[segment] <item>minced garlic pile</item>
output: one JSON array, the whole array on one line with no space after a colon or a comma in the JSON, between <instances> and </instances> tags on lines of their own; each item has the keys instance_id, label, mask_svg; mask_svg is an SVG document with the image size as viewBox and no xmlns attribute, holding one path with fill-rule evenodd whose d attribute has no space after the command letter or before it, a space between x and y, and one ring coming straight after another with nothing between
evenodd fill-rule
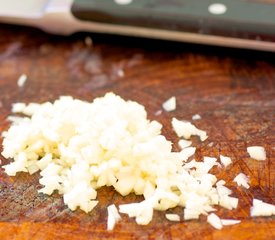
<instances>
[{"instance_id":1,"label":"minced garlic pile","mask_svg":"<svg viewBox=\"0 0 275 240\"><path fill-rule=\"evenodd\" d=\"M67 97L61 97L53 103L48 102L41 104L32 103L27 105L23 103L14 104L13 113L22 113L26 117L11 117L12 124L8 131L4 132L3 149L2 156L15 160L8 165L4 166L6 173L11 176L15 176L17 172L28 172L32 174L40 170L41 177L39 181L44 187L38 191L49 195L56 191L63 195L64 202L72 210L79 208L86 212L90 212L98 204L97 197L97 189L103 186L113 186L123 197L133 192L138 195L144 195L144 202L119 205L119 212L135 218L138 224L147 225L152 219L154 210L165 210L178 206L183 206L183 219L197 219L202 214L206 215L215 210L214 205L219 205L228 209L236 208L238 204L238 199L230 196L232 192L226 187L223 180L218 181L214 175L209 173L211 168L220 165L214 157L205 157L200 161L186 161L195 153L196 147L190 147L191 143L184 140L179 142L182 148L181 152L172 152L172 143L161 134L162 125L156 121L149 121L144 107L136 102L124 100L120 97L112 93L108 93L104 97L98 98L91 103ZM181 121L174 118L172 122L173 127L179 137L189 138L193 135L198 135L202 142L207 138L207 134L190 123ZM115 206L111 205L108 209L109 216L107 229L111 230L120 218ZM167 215L167 218L175 221L179 221L179 216ZM208 222L212 222L217 218L211 214ZM218 228L222 227L219 223Z\"/></svg>"}]
</instances>

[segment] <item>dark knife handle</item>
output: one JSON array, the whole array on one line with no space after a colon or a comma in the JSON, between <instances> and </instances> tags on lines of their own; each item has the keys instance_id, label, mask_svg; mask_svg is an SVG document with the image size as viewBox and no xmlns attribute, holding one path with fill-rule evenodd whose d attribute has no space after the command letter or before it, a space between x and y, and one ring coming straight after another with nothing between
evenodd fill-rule
<instances>
[{"instance_id":1,"label":"dark knife handle","mask_svg":"<svg viewBox=\"0 0 275 240\"><path fill-rule=\"evenodd\" d=\"M172 31L194 33L204 35L211 35L235 38L275 42L275 4L237 0L221 0L217 1L203 0L134 0L129 4L122 5L118 4L113 0L75 0L72 6L72 12L75 17L81 20L114 25L139 27L151 29L156 29ZM226 11L222 14L214 14L209 11L209 6L217 2L222 4L226 7Z\"/></svg>"}]
</instances>

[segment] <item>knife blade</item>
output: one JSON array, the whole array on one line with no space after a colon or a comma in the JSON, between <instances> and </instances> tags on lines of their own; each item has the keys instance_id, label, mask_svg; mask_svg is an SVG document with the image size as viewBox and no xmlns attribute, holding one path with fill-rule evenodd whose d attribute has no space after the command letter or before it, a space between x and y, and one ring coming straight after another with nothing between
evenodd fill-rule
<instances>
[{"instance_id":1,"label":"knife blade","mask_svg":"<svg viewBox=\"0 0 275 240\"><path fill-rule=\"evenodd\" d=\"M110 34L115 34L151 38L170 40L204 44L271 51L275 51L275 4L258 1L232 0L221 0L217 1L209 0L104 0L27 0L23 1L11 0L0 0L0 22L27 25L39 28L50 33L67 35L81 31L87 31Z\"/></svg>"}]
</instances>

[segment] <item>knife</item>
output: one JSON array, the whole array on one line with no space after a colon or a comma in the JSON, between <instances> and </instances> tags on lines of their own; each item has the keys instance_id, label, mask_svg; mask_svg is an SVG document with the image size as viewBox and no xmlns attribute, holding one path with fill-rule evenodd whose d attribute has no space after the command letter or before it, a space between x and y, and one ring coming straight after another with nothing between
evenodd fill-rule
<instances>
[{"instance_id":1,"label":"knife","mask_svg":"<svg viewBox=\"0 0 275 240\"><path fill-rule=\"evenodd\" d=\"M25 25L36 27L50 33L56 34L69 35L76 32L83 31L131 36L188 42L193 43L213 45L271 51L275 51L275 1L267 0L214 0L216 1L207 0L96 0L0 0L0 22L7 23Z\"/></svg>"}]
</instances>

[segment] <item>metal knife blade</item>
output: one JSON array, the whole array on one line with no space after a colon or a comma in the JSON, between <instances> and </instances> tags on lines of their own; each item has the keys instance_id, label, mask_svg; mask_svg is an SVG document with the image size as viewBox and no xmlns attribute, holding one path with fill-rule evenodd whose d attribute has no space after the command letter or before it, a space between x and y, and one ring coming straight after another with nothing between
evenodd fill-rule
<instances>
[{"instance_id":1,"label":"metal knife blade","mask_svg":"<svg viewBox=\"0 0 275 240\"><path fill-rule=\"evenodd\" d=\"M26 0L22 1L8 0L0 0L0 16L3 17L15 17L30 18L34 18L41 17L47 4L50 1L46 0Z\"/></svg>"}]
</instances>

